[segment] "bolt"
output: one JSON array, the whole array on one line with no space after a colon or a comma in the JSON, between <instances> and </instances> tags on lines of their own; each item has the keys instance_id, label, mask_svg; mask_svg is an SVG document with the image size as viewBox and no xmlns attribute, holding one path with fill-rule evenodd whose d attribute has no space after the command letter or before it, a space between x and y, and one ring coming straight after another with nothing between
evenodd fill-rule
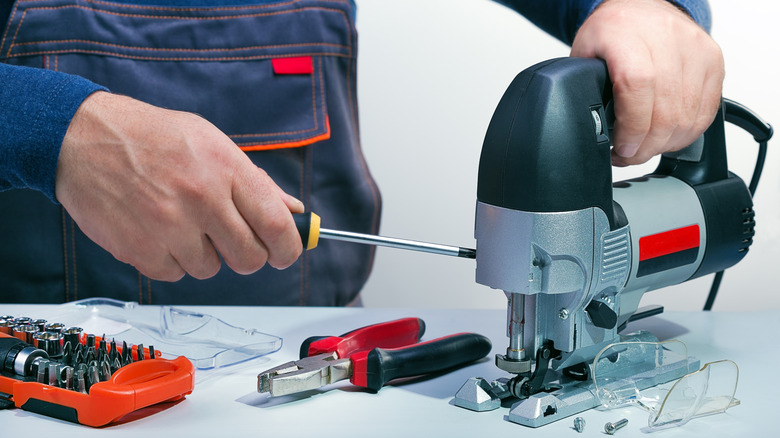
<instances>
[{"instance_id":1,"label":"bolt","mask_svg":"<svg viewBox=\"0 0 780 438\"><path fill-rule=\"evenodd\" d=\"M585 425L585 420L581 417L576 417L574 420L574 428L578 433L582 433L584 431Z\"/></svg>"},{"instance_id":2,"label":"bolt","mask_svg":"<svg viewBox=\"0 0 780 438\"><path fill-rule=\"evenodd\" d=\"M619 429L625 426L628 422L628 420L624 418L614 423L609 422L605 424L605 425L604 429L607 434L612 435Z\"/></svg>"},{"instance_id":3,"label":"bolt","mask_svg":"<svg viewBox=\"0 0 780 438\"><path fill-rule=\"evenodd\" d=\"M563 320L565 320L569 317L569 313L568 309L564 308L559 311L559 318Z\"/></svg>"}]
</instances>

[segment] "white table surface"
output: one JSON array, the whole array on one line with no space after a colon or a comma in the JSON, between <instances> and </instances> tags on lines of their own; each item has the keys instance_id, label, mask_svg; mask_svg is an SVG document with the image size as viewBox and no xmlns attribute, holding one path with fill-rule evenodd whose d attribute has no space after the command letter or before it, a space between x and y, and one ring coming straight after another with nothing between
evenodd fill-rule
<instances>
[{"instance_id":1,"label":"white table surface","mask_svg":"<svg viewBox=\"0 0 780 438\"><path fill-rule=\"evenodd\" d=\"M195 391L182 402L140 419L98 429L90 428L16 409L0 411L0 436L9 438L46 434L53 437L86 437L109 433L114 437L185 436L189 437L250 436L282 437L287 436L379 437L390 436L472 437L499 434L506 436L603 436L604 423L626 418L630 421L616 436L646 436L647 413L637 408L630 407L609 411L589 410L579 415L587 421L584 433L579 435L572 427L572 417L535 429L505 421L506 409L477 413L452 406L452 396L469 377L478 376L491 380L506 375L493 364L492 355L506 351L505 312L498 310L451 310L405 309L220 307L181 307L213 315L233 325L253 328L283 337L284 343L281 350L268 356L215 371L197 371ZM426 339L462 331L473 331L488 336L494 344L489 358L449 374L387 386L375 395L342 382L305 395L274 398L256 392L257 373L296 358L301 340L314 335L336 335L366 325L408 316L422 317L426 323ZM772 379L774 367L780 362L780 311L755 312L671 312L631 324L629 330L648 329L661 339L675 338L685 341L690 354L700 359L701 363L728 358L738 363L740 373L737 397L742 403L724 413L692 420L682 427L651 433L659 437L769 436L774 435L780 426L776 401L779 385ZM54 306L0 305L0 314L35 317L36 313L50 313Z\"/></svg>"}]
</instances>

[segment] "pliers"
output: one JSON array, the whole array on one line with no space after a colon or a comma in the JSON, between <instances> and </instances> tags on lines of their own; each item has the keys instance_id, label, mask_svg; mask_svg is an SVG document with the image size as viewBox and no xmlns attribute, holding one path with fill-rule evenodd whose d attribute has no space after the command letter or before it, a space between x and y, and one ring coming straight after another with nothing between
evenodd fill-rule
<instances>
[{"instance_id":1,"label":"pliers","mask_svg":"<svg viewBox=\"0 0 780 438\"><path fill-rule=\"evenodd\" d=\"M486 356L492 347L488 338L475 333L459 333L420 343L419 341L425 330L425 323L420 318L406 318L367 326L336 337L310 337L301 344L300 360L292 361L258 374L258 393L268 392L273 396L286 395L314 389L348 378L352 384L377 391L388 382L396 378L416 376L443 371L472 362Z\"/></svg>"}]
</instances>

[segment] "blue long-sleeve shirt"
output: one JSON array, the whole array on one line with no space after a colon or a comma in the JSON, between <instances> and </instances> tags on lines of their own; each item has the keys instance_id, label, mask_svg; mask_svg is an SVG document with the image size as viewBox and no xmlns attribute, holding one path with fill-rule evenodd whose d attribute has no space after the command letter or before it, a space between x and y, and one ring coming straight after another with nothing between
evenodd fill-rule
<instances>
[{"instance_id":1,"label":"blue long-sleeve shirt","mask_svg":"<svg viewBox=\"0 0 780 438\"><path fill-rule=\"evenodd\" d=\"M81 103L92 93L104 88L83 78L49 70L8 65L0 53L0 190L15 188L30 188L40 191L56 203L54 191L56 171L60 148L71 120ZM580 26L601 0L497 0L524 15L542 29L569 45ZM685 10L708 31L711 23L710 9L706 0L677 0L673 2ZM13 2L1 2L0 7L0 26L7 21ZM124 0L129 3L156 4L160 0ZM171 0L174 5L180 1L190 5L197 4L200 0ZM223 0L225 4L241 4L252 0ZM215 0L202 0L203 4L214 4ZM0 35L6 30L0 27Z\"/></svg>"}]
</instances>

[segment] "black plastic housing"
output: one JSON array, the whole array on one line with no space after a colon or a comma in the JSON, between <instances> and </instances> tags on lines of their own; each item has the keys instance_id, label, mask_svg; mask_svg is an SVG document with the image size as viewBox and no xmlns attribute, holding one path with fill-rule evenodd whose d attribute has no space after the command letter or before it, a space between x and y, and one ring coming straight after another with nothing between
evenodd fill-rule
<instances>
[{"instance_id":1,"label":"black plastic housing","mask_svg":"<svg viewBox=\"0 0 780 438\"><path fill-rule=\"evenodd\" d=\"M727 106L722 105L711 125L704 134L704 145L699 161L691 161L678 159L666 154L662 157L654 174L674 177L688 183L697 194L704 214L706 229L706 247L704 257L698 269L691 278L696 278L723 270L734 265L744 258L752 242L755 224L752 198L747 187L742 179L728 171L724 124L724 107L738 109L738 105Z\"/></svg>"},{"instance_id":2,"label":"black plastic housing","mask_svg":"<svg viewBox=\"0 0 780 438\"><path fill-rule=\"evenodd\" d=\"M566 212L592 207L601 208L610 220L611 228L615 228L612 199L610 145L605 107L611 99L611 86L604 61L582 58L559 58L540 63L521 72L511 83L498 105L489 125L483 145L479 168L477 197L480 202L510 209L532 212ZM597 133L594 110L601 120L601 132Z\"/></svg>"}]
</instances>

